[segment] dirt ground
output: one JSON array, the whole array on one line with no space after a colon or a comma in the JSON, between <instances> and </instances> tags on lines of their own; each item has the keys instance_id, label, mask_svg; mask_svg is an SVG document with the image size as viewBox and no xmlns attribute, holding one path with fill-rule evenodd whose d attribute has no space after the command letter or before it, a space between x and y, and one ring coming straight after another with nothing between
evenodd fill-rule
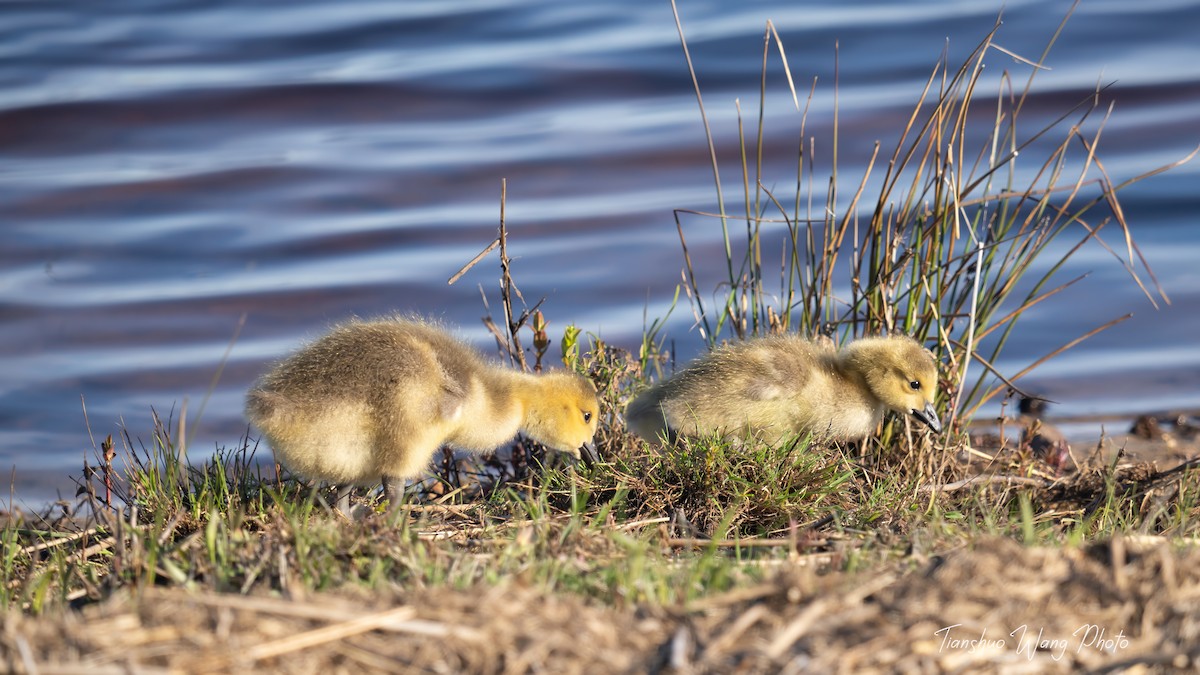
<instances>
[{"instance_id":1,"label":"dirt ground","mask_svg":"<svg viewBox=\"0 0 1200 675\"><path fill-rule=\"evenodd\" d=\"M122 595L82 610L39 619L13 612L5 616L0 648L8 673L288 672L293 673L407 672L483 673L790 672L943 672L985 669L989 672L1190 672L1200 665L1200 550L1181 551L1151 536L1098 543L1082 549L1027 548L1006 539L984 539L973 547L926 559L911 570L869 575L819 574L802 560L785 565L772 581L674 609L597 607L575 596L547 594L515 584L457 590L448 588L331 594L281 599L155 589L138 598Z\"/></svg>"}]
</instances>

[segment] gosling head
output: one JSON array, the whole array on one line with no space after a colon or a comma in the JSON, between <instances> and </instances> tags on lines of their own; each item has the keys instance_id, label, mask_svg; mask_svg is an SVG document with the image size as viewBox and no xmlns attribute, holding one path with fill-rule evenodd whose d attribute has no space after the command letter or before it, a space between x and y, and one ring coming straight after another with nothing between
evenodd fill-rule
<instances>
[{"instance_id":1,"label":"gosling head","mask_svg":"<svg viewBox=\"0 0 1200 675\"><path fill-rule=\"evenodd\" d=\"M599 414L599 407L595 386L586 378L572 372L552 372L538 377L541 387L530 402L524 432L532 439L552 449L568 454L576 459L581 459L581 449L590 444L597 429Z\"/></svg>"},{"instance_id":2,"label":"gosling head","mask_svg":"<svg viewBox=\"0 0 1200 675\"><path fill-rule=\"evenodd\" d=\"M941 432L941 424L934 406L938 378L936 363L932 353L905 335L862 339L851 343L843 354L848 368L861 374L871 392L887 407L897 412L910 414L937 432Z\"/></svg>"}]
</instances>

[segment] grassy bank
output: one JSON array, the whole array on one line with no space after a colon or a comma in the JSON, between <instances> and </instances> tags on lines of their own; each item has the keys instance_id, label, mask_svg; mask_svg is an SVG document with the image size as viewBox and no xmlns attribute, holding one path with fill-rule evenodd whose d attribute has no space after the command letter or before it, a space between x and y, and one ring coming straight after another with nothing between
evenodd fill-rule
<instances>
[{"instance_id":1,"label":"grassy bank","mask_svg":"<svg viewBox=\"0 0 1200 675\"><path fill-rule=\"evenodd\" d=\"M1052 670L1158 658L1186 665L1197 655L1186 637L1200 619L1188 598L1200 587L1195 549L1200 481L1195 471L1163 471L1113 455L1080 453L1081 466L1060 475L1017 446L992 454L918 444L902 456L868 457L851 448L805 446L803 439L775 448L734 449L719 441L697 441L660 451L626 440L609 439L603 462L589 467L553 467L536 447L519 447L508 457L447 463L391 515L367 493L359 501L378 510L353 521L324 505L331 494L276 476L272 467L255 464L248 446L179 473L168 436L133 452L133 472L113 481L112 507L104 503L103 471L92 474L90 508L66 519L14 519L4 527L4 599L9 609L0 654L16 672L53 672L55 663L141 664L195 672L352 667L383 672L408 669L520 673L538 666L569 673L667 668L720 672L741 666L758 672L786 668L949 668L1003 658ZM1063 661L1009 634L1025 624L1070 642L1075 652ZM1120 648L1083 647L1075 630L1086 625L1124 635ZM977 639L982 630L998 641L986 652L942 644L944 639Z\"/></svg>"}]
</instances>

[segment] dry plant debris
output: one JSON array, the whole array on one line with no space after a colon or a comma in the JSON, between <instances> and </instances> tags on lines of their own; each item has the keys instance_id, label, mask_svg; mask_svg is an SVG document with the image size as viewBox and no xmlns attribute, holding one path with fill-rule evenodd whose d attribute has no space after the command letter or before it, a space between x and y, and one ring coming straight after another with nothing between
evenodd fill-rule
<instances>
[{"instance_id":1,"label":"dry plant debris","mask_svg":"<svg viewBox=\"0 0 1200 675\"><path fill-rule=\"evenodd\" d=\"M1027 548L1005 538L988 538L903 571L821 574L810 566L790 566L766 583L703 599L685 607L606 607L569 594L554 594L514 582L492 587L350 590L286 599L151 588L141 595L120 594L82 611L35 617L12 611L6 615L0 643L0 663L13 673L292 672L620 673L631 672L939 672L986 669L991 672L1118 671L1140 663L1145 673L1192 669L1200 662L1200 550L1178 550L1157 537L1126 537L1081 548Z\"/></svg>"}]
</instances>

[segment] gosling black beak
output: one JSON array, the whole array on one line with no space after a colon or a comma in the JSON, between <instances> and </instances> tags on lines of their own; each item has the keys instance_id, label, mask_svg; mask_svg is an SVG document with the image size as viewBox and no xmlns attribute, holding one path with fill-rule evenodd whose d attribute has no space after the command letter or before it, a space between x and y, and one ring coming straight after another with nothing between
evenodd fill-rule
<instances>
[{"instance_id":1,"label":"gosling black beak","mask_svg":"<svg viewBox=\"0 0 1200 675\"><path fill-rule=\"evenodd\" d=\"M580 459L588 469L592 468L600 459L598 451L596 450L593 442L588 442L579 449L580 455Z\"/></svg>"},{"instance_id":2,"label":"gosling black beak","mask_svg":"<svg viewBox=\"0 0 1200 675\"><path fill-rule=\"evenodd\" d=\"M923 410L914 409L910 411L912 415L938 433L942 431L941 423L935 410L932 403L928 403Z\"/></svg>"}]
</instances>

